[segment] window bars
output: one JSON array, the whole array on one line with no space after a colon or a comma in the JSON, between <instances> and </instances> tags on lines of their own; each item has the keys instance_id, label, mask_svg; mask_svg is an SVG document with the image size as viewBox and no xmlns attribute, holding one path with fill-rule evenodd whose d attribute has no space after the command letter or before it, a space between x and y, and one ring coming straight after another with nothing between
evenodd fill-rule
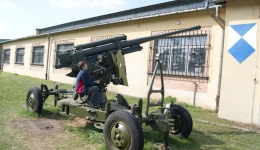
<instances>
[{"instance_id":1,"label":"window bars","mask_svg":"<svg viewBox=\"0 0 260 150\"><path fill-rule=\"evenodd\" d=\"M161 53L160 60L162 60L163 68L163 73L166 75L178 76L183 77L196 77L207 78L209 49L208 42L209 44L209 34L205 31L201 30L192 31L183 33L172 36L155 40L151 47L153 58L156 53ZM149 72L153 72L154 68L154 59L150 59L148 63L152 66L149 68Z\"/></svg>"},{"instance_id":2,"label":"window bars","mask_svg":"<svg viewBox=\"0 0 260 150\"><path fill-rule=\"evenodd\" d=\"M43 65L44 51L44 46L35 46L34 48L33 46L32 57L32 64L37 65Z\"/></svg>"}]
</instances>

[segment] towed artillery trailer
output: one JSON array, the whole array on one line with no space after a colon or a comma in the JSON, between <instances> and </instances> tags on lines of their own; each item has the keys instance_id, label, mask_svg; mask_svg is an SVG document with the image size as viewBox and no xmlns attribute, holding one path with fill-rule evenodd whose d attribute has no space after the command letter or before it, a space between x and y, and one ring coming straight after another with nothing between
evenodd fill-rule
<instances>
[{"instance_id":1,"label":"towed artillery trailer","mask_svg":"<svg viewBox=\"0 0 260 150\"><path fill-rule=\"evenodd\" d=\"M58 55L60 63L56 68L70 67L72 70L67 76L72 77L76 77L79 71L77 67L78 62L85 61L88 65L87 73L91 80L100 80L98 97L97 99L100 103L100 107L92 107L86 103L82 104L77 103L77 101L86 97L78 93L64 89L59 89L57 84L54 89L50 89L45 85L42 84L40 88L32 87L28 90L26 98L26 106L29 111L35 112L40 114L43 108L43 104L50 95L54 95L54 107L59 102L62 108L61 113L65 115L80 117L94 122L94 126L99 129L103 129L104 140L107 147L112 150L116 149L131 150L143 150L144 142L143 130L148 130L164 132L164 144L154 144L154 149L170 149L168 142L169 133L184 137L188 137L191 133L193 124L192 119L188 111L183 107L172 102L164 105L164 87L162 67L162 63L160 60L160 54L156 54L155 59L156 63L151 82L147 95L146 110L143 112L143 100L139 99L138 104L129 105L126 99L121 94L117 94L117 100L107 100L106 95L106 88L108 84L112 83L116 85L123 85L128 86L126 75L125 59L124 55L141 50L142 48L139 44L156 39L176 34L193 30L200 29L200 26L195 26L190 28L153 36L131 40L127 40L125 35L104 40L76 46L74 50L69 50L64 54ZM154 79L158 72L161 80L161 88L158 90L154 90L153 87ZM156 101L150 100L150 95L153 93L160 93L162 98ZM157 107L158 111L151 112L151 107Z\"/></svg>"}]
</instances>

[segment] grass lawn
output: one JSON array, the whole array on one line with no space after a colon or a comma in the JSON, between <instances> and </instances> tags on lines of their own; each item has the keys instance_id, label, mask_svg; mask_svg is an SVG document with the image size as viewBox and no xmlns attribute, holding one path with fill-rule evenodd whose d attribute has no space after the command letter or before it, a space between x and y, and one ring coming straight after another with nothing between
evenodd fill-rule
<instances>
[{"instance_id":1,"label":"grass lawn","mask_svg":"<svg viewBox=\"0 0 260 150\"><path fill-rule=\"evenodd\" d=\"M106 147L104 143L102 131L94 128L92 124L87 124L85 120L83 119L62 116L58 113L61 109L60 104L56 107L53 106L53 97L50 97L44 104L42 114L39 116L26 110L25 103L26 94L28 89L33 86L39 87L41 83L46 84L51 87L59 83L34 78L11 74L10 73L0 72L0 149L17 149L21 150L34 149L92 149L106 150ZM213 124L196 121L200 119L221 124L252 128L259 131L259 127L255 126L232 122L218 118L216 112L203 109L182 103L175 102L187 108L193 118L193 130L188 139L180 139L170 135L169 143L181 150L189 149L232 149L236 150L241 149L260 149L260 134ZM145 139L145 144L144 149L151 150L154 143L163 142L163 133L150 131L152 132L144 133ZM126 96L131 104L137 104L138 98ZM108 92L108 99L115 99L115 93ZM62 83L61 88L71 89L71 85L63 84ZM174 100L175 99L167 96L166 101Z\"/></svg>"}]
</instances>

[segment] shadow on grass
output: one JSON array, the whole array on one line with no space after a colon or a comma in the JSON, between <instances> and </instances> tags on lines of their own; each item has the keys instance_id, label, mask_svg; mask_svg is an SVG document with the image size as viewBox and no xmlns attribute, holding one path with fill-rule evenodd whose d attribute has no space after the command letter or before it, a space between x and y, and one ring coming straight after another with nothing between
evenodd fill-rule
<instances>
[{"instance_id":1,"label":"shadow on grass","mask_svg":"<svg viewBox=\"0 0 260 150\"><path fill-rule=\"evenodd\" d=\"M44 106L42 110L41 114L36 113L32 112L28 111L30 110L25 109L20 112L20 116L22 117L31 118L44 118L51 119L64 120L68 120L74 117L67 116L60 114L61 108L61 107L59 104L57 107L51 106L50 108L48 104L45 105L44 103Z\"/></svg>"},{"instance_id":2,"label":"shadow on grass","mask_svg":"<svg viewBox=\"0 0 260 150\"><path fill-rule=\"evenodd\" d=\"M224 142L213 137L207 135L202 132L195 130L193 130L191 134L188 138L179 138L174 135L170 134L168 139L169 145L172 145L178 149L194 149L198 150L201 149L205 149L205 146L210 147L214 147L220 145L218 146L225 144ZM145 141L145 145L144 149L152 149L154 144L157 143L164 143L164 134L163 132L159 132L151 131L147 133L144 133Z\"/></svg>"}]
</instances>

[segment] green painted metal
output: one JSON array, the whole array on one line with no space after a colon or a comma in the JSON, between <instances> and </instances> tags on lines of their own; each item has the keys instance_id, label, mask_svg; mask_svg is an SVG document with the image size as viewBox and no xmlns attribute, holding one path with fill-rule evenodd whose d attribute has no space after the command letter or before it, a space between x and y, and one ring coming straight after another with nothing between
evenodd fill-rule
<instances>
[{"instance_id":1,"label":"green painted metal","mask_svg":"<svg viewBox=\"0 0 260 150\"><path fill-rule=\"evenodd\" d=\"M129 149L131 142L131 137L129 132L126 126L123 122L117 121L119 122L114 122L112 126L111 125L110 133L109 138L110 136L111 142L115 147L122 149Z\"/></svg>"},{"instance_id":2,"label":"green painted metal","mask_svg":"<svg viewBox=\"0 0 260 150\"><path fill-rule=\"evenodd\" d=\"M118 50L117 54L116 55L117 61L117 65L119 72L119 77L121 77L120 80L122 80L122 84L126 86L128 86L128 84L126 76L126 72L125 59L123 55L121 50Z\"/></svg>"},{"instance_id":3,"label":"green painted metal","mask_svg":"<svg viewBox=\"0 0 260 150\"><path fill-rule=\"evenodd\" d=\"M88 120L94 121L105 122L105 120L109 114L107 113L111 113L106 111L105 111L100 108L92 108L87 106L89 105L83 104L79 104L75 102L72 98L68 98L58 101L63 105L65 106L65 110L61 113L73 116L75 116L87 119Z\"/></svg>"},{"instance_id":4,"label":"green painted metal","mask_svg":"<svg viewBox=\"0 0 260 150\"><path fill-rule=\"evenodd\" d=\"M163 78L162 65L159 58L160 58L160 54L156 54L155 58L156 62L155 68L153 74L151 84L150 84L147 96L147 102L145 115L149 117L149 108L151 107L160 106L161 108L163 107L164 99L164 83ZM153 85L154 81L158 68L159 66L160 71L161 87L161 89L159 90L153 90ZM150 99L150 97L152 93L161 93L161 99L158 100L157 103L152 103Z\"/></svg>"},{"instance_id":5,"label":"green painted metal","mask_svg":"<svg viewBox=\"0 0 260 150\"><path fill-rule=\"evenodd\" d=\"M106 115L106 119L110 114L111 110L110 111L111 106L110 108L110 102L107 102L105 106Z\"/></svg>"}]
</instances>

